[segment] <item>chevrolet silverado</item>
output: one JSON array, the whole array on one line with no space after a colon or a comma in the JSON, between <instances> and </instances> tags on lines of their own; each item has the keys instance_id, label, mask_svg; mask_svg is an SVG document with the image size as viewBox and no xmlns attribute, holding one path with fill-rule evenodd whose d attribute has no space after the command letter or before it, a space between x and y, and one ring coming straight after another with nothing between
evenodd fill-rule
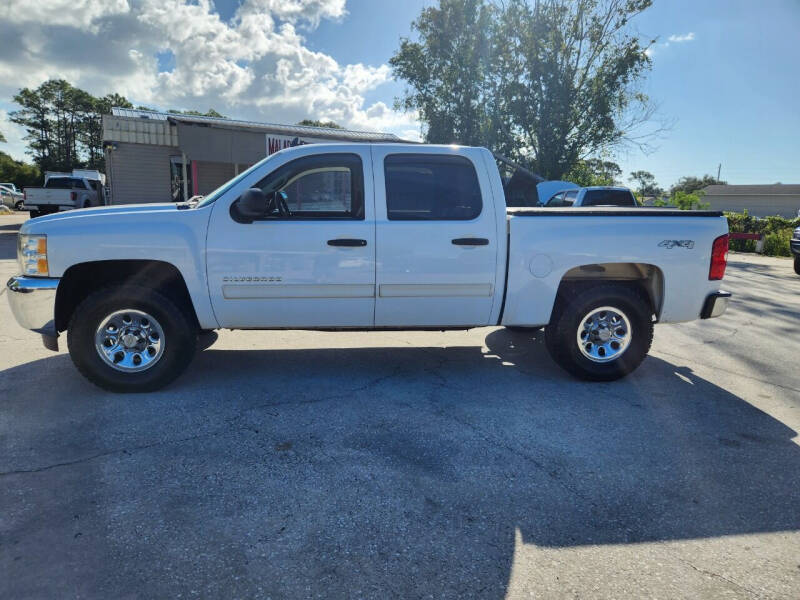
<instances>
[{"instance_id":1,"label":"chevrolet silverado","mask_svg":"<svg viewBox=\"0 0 800 600\"><path fill-rule=\"evenodd\" d=\"M655 323L674 323L722 315L731 295L719 289L727 262L728 224L720 212L648 208L506 208L504 184L492 154L484 148L398 144L324 144L287 148L256 164L196 203L101 206L27 220L20 230L18 252L20 275L8 281L8 297L18 323L42 335L47 348L58 349L58 334L66 332L69 353L78 370L99 387L120 392L156 390L175 379L189 365L202 332L215 329L319 329L323 330L458 329L487 326L545 327L546 345L555 362L576 377L593 380L615 380L633 371L649 352Z\"/></svg>"}]
</instances>

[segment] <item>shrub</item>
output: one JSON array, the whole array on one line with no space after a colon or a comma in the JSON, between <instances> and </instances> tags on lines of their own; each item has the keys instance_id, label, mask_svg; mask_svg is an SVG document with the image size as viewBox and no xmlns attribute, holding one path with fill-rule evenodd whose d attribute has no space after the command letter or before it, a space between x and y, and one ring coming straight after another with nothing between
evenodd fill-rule
<instances>
[{"instance_id":1,"label":"shrub","mask_svg":"<svg viewBox=\"0 0 800 600\"><path fill-rule=\"evenodd\" d=\"M764 243L764 247L763 251L765 255L772 256L791 256L789 240L792 238L792 229L784 229L777 232L765 234Z\"/></svg>"},{"instance_id":2,"label":"shrub","mask_svg":"<svg viewBox=\"0 0 800 600\"><path fill-rule=\"evenodd\" d=\"M746 210L741 213L726 212L730 232L759 233L764 236L764 254L770 256L790 256L789 242L791 238L793 229L800 226L800 218L790 219L779 216L772 216L764 218L751 217ZM731 250L746 252L755 252L755 242L748 240L732 240L730 246Z\"/></svg>"}]
</instances>

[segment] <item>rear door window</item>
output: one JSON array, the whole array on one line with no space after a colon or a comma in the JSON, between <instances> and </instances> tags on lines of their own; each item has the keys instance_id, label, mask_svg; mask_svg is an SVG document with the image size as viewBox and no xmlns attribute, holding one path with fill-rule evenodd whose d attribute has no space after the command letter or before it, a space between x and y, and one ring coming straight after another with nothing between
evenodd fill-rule
<instances>
[{"instance_id":1,"label":"rear door window","mask_svg":"<svg viewBox=\"0 0 800 600\"><path fill-rule=\"evenodd\" d=\"M397 154L387 156L384 161L388 220L473 220L481 214L482 200L478 178L472 162L461 156L410 154Z\"/></svg>"}]
</instances>

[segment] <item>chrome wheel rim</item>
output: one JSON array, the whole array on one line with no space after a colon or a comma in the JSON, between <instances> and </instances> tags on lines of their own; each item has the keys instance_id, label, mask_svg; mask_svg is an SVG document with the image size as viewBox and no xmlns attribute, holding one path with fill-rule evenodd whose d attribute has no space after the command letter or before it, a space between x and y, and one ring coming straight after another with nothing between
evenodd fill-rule
<instances>
[{"instance_id":1,"label":"chrome wheel rim","mask_svg":"<svg viewBox=\"0 0 800 600\"><path fill-rule=\"evenodd\" d=\"M614 307L604 306L595 309L588 313L580 322L577 333L577 343L582 355L593 362L600 363L606 363L618 359L629 347L632 337L632 330L629 319L622 311Z\"/></svg>"},{"instance_id":2,"label":"chrome wheel rim","mask_svg":"<svg viewBox=\"0 0 800 600\"><path fill-rule=\"evenodd\" d=\"M163 355L165 343L163 329L155 318L143 311L132 309L127 309L114 312L103 319L95 334L95 344L97 352L104 362L117 371L131 373L144 371L154 366Z\"/></svg>"}]
</instances>

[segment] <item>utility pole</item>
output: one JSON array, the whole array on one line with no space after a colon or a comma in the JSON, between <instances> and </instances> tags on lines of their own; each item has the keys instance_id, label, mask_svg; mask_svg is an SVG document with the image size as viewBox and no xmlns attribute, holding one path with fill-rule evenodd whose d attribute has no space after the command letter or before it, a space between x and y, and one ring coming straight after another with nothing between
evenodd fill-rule
<instances>
[{"instance_id":1,"label":"utility pole","mask_svg":"<svg viewBox=\"0 0 800 600\"><path fill-rule=\"evenodd\" d=\"M720 180L721 168L721 163L719 163L718 168L718 172L716 180L719 185Z\"/></svg>"}]
</instances>

